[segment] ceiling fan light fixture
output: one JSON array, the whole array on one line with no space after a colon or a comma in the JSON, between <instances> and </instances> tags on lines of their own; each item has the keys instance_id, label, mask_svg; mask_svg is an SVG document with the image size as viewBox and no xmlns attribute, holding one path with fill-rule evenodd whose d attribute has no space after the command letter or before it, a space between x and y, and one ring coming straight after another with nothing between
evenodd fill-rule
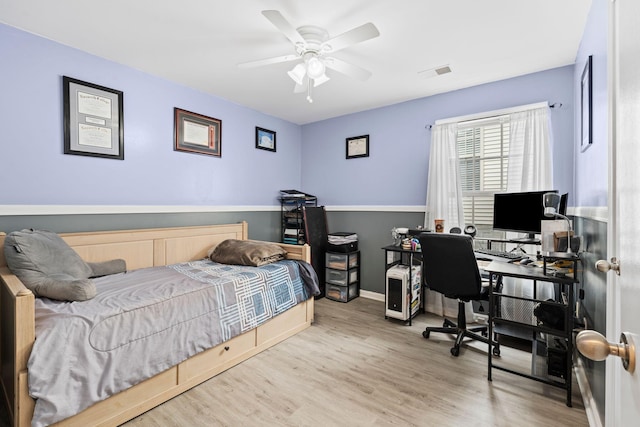
<instances>
[{"instance_id":1,"label":"ceiling fan light fixture","mask_svg":"<svg viewBox=\"0 0 640 427\"><path fill-rule=\"evenodd\" d=\"M278 10L263 10L262 15L274 25L293 45L296 53L239 64L240 68L247 68L297 60L302 61L287 73L296 84L294 94L307 90L307 101L311 103L313 99L311 93L313 87L323 84L330 79L326 74L327 68L353 78L365 81L370 77L371 73L365 69L325 55L374 38L381 35L373 23L366 23L336 36L330 37L326 29L311 25L305 25L295 28Z\"/></svg>"},{"instance_id":2,"label":"ceiling fan light fixture","mask_svg":"<svg viewBox=\"0 0 640 427\"><path fill-rule=\"evenodd\" d=\"M293 69L287 72L290 77L299 85L301 85L304 83L304 79L306 71L305 66L301 63L296 65Z\"/></svg>"},{"instance_id":3,"label":"ceiling fan light fixture","mask_svg":"<svg viewBox=\"0 0 640 427\"><path fill-rule=\"evenodd\" d=\"M330 78L325 74L324 74L319 77L314 79L313 80L314 83L313 86L316 87L330 80Z\"/></svg>"},{"instance_id":4,"label":"ceiling fan light fixture","mask_svg":"<svg viewBox=\"0 0 640 427\"><path fill-rule=\"evenodd\" d=\"M325 65L321 60L314 56L307 61L307 73L310 78L314 79L318 79L324 75L325 71Z\"/></svg>"}]
</instances>

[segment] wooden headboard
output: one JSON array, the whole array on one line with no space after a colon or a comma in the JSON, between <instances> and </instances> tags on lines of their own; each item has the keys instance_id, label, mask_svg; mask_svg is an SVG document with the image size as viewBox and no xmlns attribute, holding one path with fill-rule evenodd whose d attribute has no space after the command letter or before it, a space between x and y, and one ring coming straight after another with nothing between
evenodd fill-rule
<instances>
[{"instance_id":1,"label":"wooden headboard","mask_svg":"<svg viewBox=\"0 0 640 427\"><path fill-rule=\"evenodd\" d=\"M165 265L204 258L212 247L227 239L247 240L248 236L248 227L246 221L235 224L229 224L202 226L124 230L91 232L63 233L59 234L86 262L99 262L118 258L126 260L127 270ZM297 259L309 262L310 256L308 246L280 244L287 250L289 259ZM5 267L4 246L5 233L0 233L0 267Z\"/></svg>"}]
</instances>

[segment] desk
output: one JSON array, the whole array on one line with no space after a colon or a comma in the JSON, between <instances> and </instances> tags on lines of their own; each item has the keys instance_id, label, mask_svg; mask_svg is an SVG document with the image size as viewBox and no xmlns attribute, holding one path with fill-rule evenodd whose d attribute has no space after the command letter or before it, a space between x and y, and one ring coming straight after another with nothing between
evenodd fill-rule
<instances>
[{"instance_id":1,"label":"desk","mask_svg":"<svg viewBox=\"0 0 640 427\"><path fill-rule=\"evenodd\" d=\"M488 345L488 380L492 381L492 368L493 368L566 389L566 405L571 407L572 366L574 317L572 308L574 303L574 285L579 281L569 276L558 277L549 273L545 274L542 267L526 266L513 263L492 262L484 268L490 275L489 326L489 336L493 336L494 325L503 324L517 325L530 331L533 337L530 374L495 364L492 357L494 350L490 341ZM548 323L540 322L541 315L534 316L534 322L530 324L519 322L502 315L500 311L500 303L502 298L517 300L525 307L531 310L537 310L544 309L549 312L560 313L559 322L552 326ZM523 298L504 294L493 289L493 282L495 278L512 277L532 280L534 288L533 298ZM537 282L549 282L554 284L556 296L555 301L545 301L537 299ZM542 372L537 363L541 354L547 358L546 372ZM575 257L571 259L577 263L578 258ZM574 277L576 272L574 268Z\"/></svg>"}]
</instances>

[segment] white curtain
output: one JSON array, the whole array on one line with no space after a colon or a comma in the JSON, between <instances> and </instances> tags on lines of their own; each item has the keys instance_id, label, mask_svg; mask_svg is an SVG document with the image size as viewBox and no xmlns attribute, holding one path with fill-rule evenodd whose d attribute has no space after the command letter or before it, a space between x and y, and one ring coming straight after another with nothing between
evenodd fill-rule
<instances>
[{"instance_id":1,"label":"white curtain","mask_svg":"<svg viewBox=\"0 0 640 427\"><path fill-rule=\"evenodd\" d=\"M549 113L549 107L544 107L511 114L510 119L510 143L508 165L507 192L537 191L551 189L553 184L551 153L551 129Z\"/></svg>"},{"instance_id":2,"label":"white curtain","mask_svg":"<svg viewBox=\"0 0 640 427\"><path fill-rule=\"evenodd\" d=\"M456 139L457 135L457 123L446 124L434 125L432 131L426 201L425 224L425 229L433 229L435 219L444 219L445 231L453 227L464 227L464 216L459 169L459 159ZM457 300L450 299L437 292L426 290L425 295L425 310L443 316L456 318L458 310ZM466 317L471 320L473 315L471 305L467 304Z\"/></svg>"},{"instance_id":3,"label":"white curtain","mask_svg":"<svg viewBox=\"0 0 640 427\"><path fill-rule=\"evenodd\" d=\"M552 189L553 182L551 152L551 140L552 136L550 120L549 106L510 113L510 135L507 192L533 191ZM456 143L457 123L434 125L432 129L432 137L430 154L425 221L425 227L433 229L433 220L437 218L445 219L445 231L454 226L464 227L464 215L459 175L459 162ZM457 301L446 298L441 294L427 290L425 294L425 310L442 316L457 317ZM505 278L504 291L515 296L532 297L533 292L531 283L522 280ZM546 299L548 291L544 286L538 286L539 298ZM466 316L469 321L474 318L471 304L467 304ZM508 306L502 310L522 311L521 307Z\"/></svg>"},{"instance_id":4,"label":"white curtain","mask_svg":"<svg viewBox=\"0 0 640 427\"><path fill-rule=\"evenodd\" d=\"M456 140L457 130L457 123L434 125L432 131L427 190L425 221L424 226L428 229L433 229L435 219L444 219L445 230L455 227L462 227L464 223L464 215L462 203L462 195L459 174L459 160Z\"/></svg>"},{"instance_id":5,"label":"white curtain","mask_svg":"<svg viewBox=\"0 0 640 427\"><path fill-rule=\"evenodd\" d=\"M510 114L510 146L508 170L507 191L512 192L537 191L553 189L553 179L551 153L551 144L552 136L550 120L549 107L545 107ZM510 278L503 278L503 291L507 294L525 298L533 298L533 282L529 280ZM503 299L502 310L504 314L529 324L535 323L531 310L521 306L520 301L512 299ZM538 283L537 298L543 300L553 297L553 284ZM534 253L537 248L532 245L524 247L527 253Z\"/></svg>"}]
</instances>

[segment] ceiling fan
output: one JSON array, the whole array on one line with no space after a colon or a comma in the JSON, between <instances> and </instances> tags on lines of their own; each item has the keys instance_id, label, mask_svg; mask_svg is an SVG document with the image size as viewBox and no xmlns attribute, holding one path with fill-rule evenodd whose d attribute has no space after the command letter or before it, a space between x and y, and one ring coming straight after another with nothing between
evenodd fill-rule
<instances>
[{"instance_id":1,"label":"ceiling fan","mask_svg":"<svg viewBox=\"0 0 640 427\"><path fill-rule=\"evenodd\" d=\"M331 69L353 78L364 81L371 77L371 72L358 66L351 64L329 55L340 50L356 44L379 36L379 32L373 23L367 23L331 38L326 30L320 27L309 25L294 28L278 10L265 10L261 13L292 42L296 53L238 64L239 68L250 68L291 61L302 60L287 73L295 82L294 93L307 91L307 101L312 102L311 93L311 87L318 86L330 80L326 73L326 69Z\"/></svg>"}]
</instances>

